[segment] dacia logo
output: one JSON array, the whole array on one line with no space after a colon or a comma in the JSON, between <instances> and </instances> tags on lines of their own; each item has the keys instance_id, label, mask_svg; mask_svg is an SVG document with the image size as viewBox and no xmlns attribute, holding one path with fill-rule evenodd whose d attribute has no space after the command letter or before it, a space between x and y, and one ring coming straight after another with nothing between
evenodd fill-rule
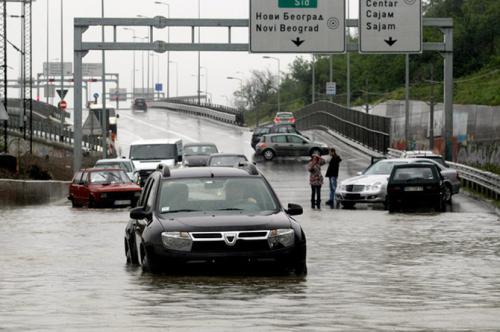
<instances>
[{"instance_id":1,"label":"dacia logo","mask_svg":"<svg viewBox=\"0 0 500 332\"><path fill-rule=\"evenodd\" d=\"M226 245L230 246L234 246L236 244L237 238L237 233L231 232L227 232L229 233L224 233L224 240L226 244Z\"/></svg>"}]
</instances>

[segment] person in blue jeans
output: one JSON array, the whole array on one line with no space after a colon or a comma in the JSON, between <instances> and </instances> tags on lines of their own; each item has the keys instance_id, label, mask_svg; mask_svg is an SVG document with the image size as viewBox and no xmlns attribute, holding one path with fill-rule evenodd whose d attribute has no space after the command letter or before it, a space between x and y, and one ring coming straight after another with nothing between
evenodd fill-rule
<instances>
[{"instance_id":1,"label":"person in blue jeans","mask_svg":"<svg viewBox=\"0 0 500 332\"><path fill-rule=\"evenodd\" d=\"M329 178L330 193L329 200L325 203L329 205L332 210L335 205L335 193L337 185L337 181L339 172L339 165L342 160L337 154L335 149L331 148L329 153L331 158L328 167L326 174L326 177Z\"/></svg>"}]
</instances>

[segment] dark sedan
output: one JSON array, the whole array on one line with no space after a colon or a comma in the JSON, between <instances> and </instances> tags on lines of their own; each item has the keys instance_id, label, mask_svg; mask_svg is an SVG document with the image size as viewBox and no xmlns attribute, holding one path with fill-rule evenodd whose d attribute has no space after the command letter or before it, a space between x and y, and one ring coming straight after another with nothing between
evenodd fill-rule
<instances>
[{"instance_id":1,"label":"dark sedan","mask_svg":"<svg viewBox=\"0 0 500 332\"><path fill-rule=\"evenodd\" d=\"M438 212L443 211L445 207L445 187L444 180L437 166L433 164L424 164L408 163L410 164L395 165L392 170L387 187L387 202L389 212L393 212L402 208L410 206L415 206L432 207Z\"/></svg>"},{"instance_id":2,"label":"dark sedan","mask_svg":"<svg viewBox=\"0 0 500 332\"><path fill-rule=\"evenodd\" d=\"M202 167L207 165L207 161L210 155L214 154L219 152L217 146L212 143L190 143L184 145L183 150L183 166L188 167Z\"/></svg>"},{"instance_id":3,"label":"dark sedan","mask_svg":"<svg viewBox=\"0 0 500 332\"><path fill-rule=\"evenodd\" d=\"M142 111L146 112L148 109L147 103L145 99L143 98L137 98L133 101L132 106L132 110L135 111L139 110Z\"/></svg>"},{"instance_id":4,"label":"dark sedan","mask_svg":"<svg viewBox=\"0 0 500 332\"><path fill-rule=\"evenodd\" d=\"M156 272L162 271L176 273L189 266L208 267L210 272L213 267L229 267L235 270L265 266L267 271L293 272L298 275L307 274L306 259L306 239L301 227L291 216L302 214L302 207L290 203L287 210L283 208L266 179L253 167L242 169L237 168L211 167L170 170L165 165L162 170L153 173L147 182L137 207L130 212L131 219L125 231L125 250L128 262L140 264L145 271Z\"/></svg>"},{"instance_id":5,"label":"dark sedan","mask_svg":"<svg viewBox=\"0 0 500 332\"><path fill-rule=\"evenodd\" d=\"M68 199L72 202L73 207L87 206L90 208L99 207L135 206L135 205L141 193L141 189L137 184L133 183L127 174L122 169L106 169L94 168L92 169L85 169L76 173L70 186Z\"/></svg>"}]
</instances>

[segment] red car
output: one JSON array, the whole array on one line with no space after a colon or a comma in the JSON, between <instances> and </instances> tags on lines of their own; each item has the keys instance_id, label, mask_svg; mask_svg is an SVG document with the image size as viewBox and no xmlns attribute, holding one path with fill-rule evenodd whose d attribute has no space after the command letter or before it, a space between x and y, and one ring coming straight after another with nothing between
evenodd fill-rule
<instances>
[{"instance_id":1,"label":"red car","mask_svg":"<svg viewBox=\"0 0 500 332\"><path fill-rule=\"evenodd\" d=\"M133 183L125 172L120 169L107 169L93 168L82 170L76 173L70 186L68 199L72 202L73 207L87 206L91 208L96 207L100 207L135 206L141 194L141 187Z\"/></svg>"}]
</instances>

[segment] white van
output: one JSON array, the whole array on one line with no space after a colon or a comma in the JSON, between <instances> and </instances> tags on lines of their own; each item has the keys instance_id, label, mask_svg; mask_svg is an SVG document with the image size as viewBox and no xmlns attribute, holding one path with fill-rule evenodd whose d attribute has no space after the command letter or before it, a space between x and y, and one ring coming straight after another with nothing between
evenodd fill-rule
<instances>
[{"instance_id":1,"label":"white van","mask_svg":"<svg viewBox=\"0 0 500 332\"><path fill-rule=\"evenodd\" d=\"M177 165L177 163L182 162L183 146L181 139L153 139L149 140L144 140L133 142L130 146L129 158L131 159L139 173L141 185L143 185L145 181L150 174L155 171L155 170L160 163L172 167Z\"/></svg>"}]
</instances>

